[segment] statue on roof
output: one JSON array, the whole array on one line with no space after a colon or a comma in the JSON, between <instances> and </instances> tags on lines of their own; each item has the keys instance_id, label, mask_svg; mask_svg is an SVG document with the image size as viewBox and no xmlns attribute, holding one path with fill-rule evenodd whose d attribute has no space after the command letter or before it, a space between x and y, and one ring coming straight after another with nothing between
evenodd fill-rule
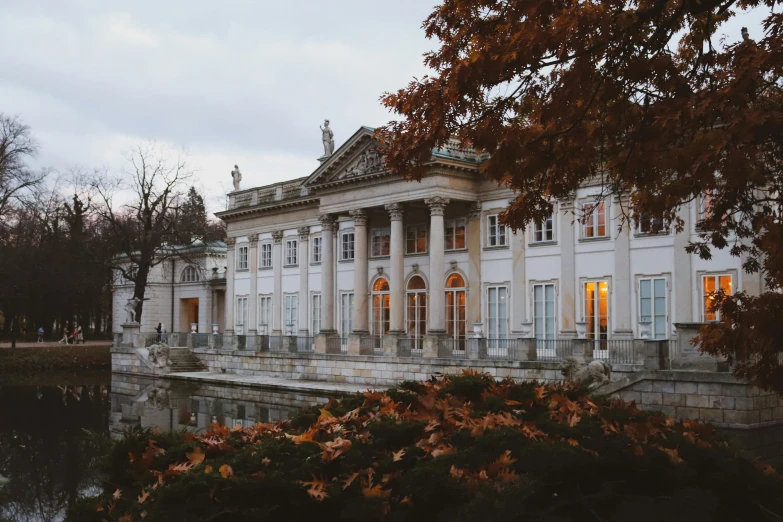
<instances>
[{"instance_id":1,"label":"statue on roof","mask_svg":"<svg viewBox=\"0 0 783 522\"><path fill-rule=\"evenodd\" d=\"M234 191L239 191L240 189L240 183L242 179L242 176L240 171L238 167L238 165L234 165L234 170L231 171L231 175L233 180Z\"/></svg>"},{"instance_id":2,"label":"statue on roof","mask_svg":"<svg viewBox=\"0 0 783 522\"><path fill-rule=\"evenodd\" d=\"M334 144L333 133L329 126L330 122L327 118L324 122L324 127L319 127L322 132L322 140L324 148L324 156L326 157L332 155L334 151Z\"/></svg>"}]
</instances>

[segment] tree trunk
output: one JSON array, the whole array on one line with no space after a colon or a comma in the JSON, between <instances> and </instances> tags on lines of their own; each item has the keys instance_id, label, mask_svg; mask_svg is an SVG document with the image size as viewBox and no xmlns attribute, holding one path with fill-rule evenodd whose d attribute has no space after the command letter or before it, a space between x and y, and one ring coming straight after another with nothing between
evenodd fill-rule
<instances>
[{"instance_id":1,"label":"tree trunk","mask_svg":"<svg viewBox=\"0 0 783 522\"><path fill-rule=\"evenodd\" d=\"M140 300L136 307L136 322L141 323L141 319L143 310L147 280L149 275L150 267L148 263L144 262L140 262L137 271L134 289L134 296Z\"/></svg>"}]
</instances>

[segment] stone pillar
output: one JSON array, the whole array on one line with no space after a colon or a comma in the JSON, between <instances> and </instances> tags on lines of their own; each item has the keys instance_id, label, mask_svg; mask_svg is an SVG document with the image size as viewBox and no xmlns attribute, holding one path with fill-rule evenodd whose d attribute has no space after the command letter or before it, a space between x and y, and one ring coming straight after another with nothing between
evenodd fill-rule
<instances>
[{"instance_id":1,"label":"stone pillar","mask_svg":"<svg viewBox=\"0 0 783 522\"><path fill-rule=\"evenodd\" d=\"M521 335L522 322L527 322L525 289L526 285L526 263L525 254L526 247L524 234L521 230L516 232L511 236L512 259L511 302L511 314L512 322L510 330L512 334Z\"/></svg>"},{"instance_id":2,"label":"stone pillar","mask_svg":"<svg viewBox=\"0 0 783 522\"><path fill-rule=\"evenodd\" d=\"M319 220L322 226L322 261L321 265L322 269L321 310L321 333L325 335L335 335L334 308L335 297L334 292L335 261L334 244L335 231L337 226L335 217L327 214L320 217Z\"/></svg>"},{"instance_id":3,"label":"stone pillar","mask_svg":"<svg viewBox=\"0 0 783 522\"><path fill-rule=\"evenodd\" d=\"M585 364L590 363L593 359L594 341L591 339L571 339L572 357L577 360L577 362Z\"/></svg>"},{"instance_id":4,"label":"stone pillar","mask_svg":"<svg viewBox=\"0 0 783 522\"><path fill-rule=\"evenodd\" d=\"M685 249L689 242L692 225L690 211L690 204L686 204L678 210L677 214L679 218L683 220L683 231L675 234L673 251L674 259L674 267L672 281L674 296L673 316L669 328L676 322L683 323L690 323L694 320L693 313L693 280L692 257Z\"/></svg>"},{"instance_id":5,"label":"stone pillar","mask_svg":"<svg viewBox=\"0 0 783 522\"><path fill-rule=\"evenodd\" d=\"M429 280L428 335L441 336L446 333L445 314L445 280L444 276L445 252L444 209L450 200L437 196L424 200L430 209L430 220L429 271Z\"/></svg>"},{"instance_id":6,"label":"stone pillar","mask_svg":"<svg viewBox=\"0 0 783 522\"><path fill-rule=\"evenodd\" d=\"M576 302L577 296L575 274L575 228L577 224L574 220L574 203L573 198L567 198L559 202L559 216L561 278L560 283L560 303L561 307L560 338L576 338Z\"/></svg>"},{"instance_id":7,"label":"stone pillar","mask_svg":"<svg viewBox=\"0 0 783 522\"><path fill-rule=\"evenodd\" d=\"M257 334L257 297L258 293L257 288L258 278L257 280L258 252L258 234L250 234L249 239L250 243L248 264L249 268L250 284L248 304L248 320L249 324L244 326L244 333L246 336L246 344L245 348L250 351L255 351L255 342Z\"/></svg>"},{"instance_id":8,"label":"stone pillar","mask_svg":"<svg viewBox=\"0 0 783 522\"><path fill-rule=\"evenodd\" d=\"M354 221L354 312L353 333L361 335L369 335L368 309L368 251L367 218L366 210L354 210L349 213Z\"/></svg>"},{"instance_id":9,"label":"stone pillar","mask_svg":"<svg viewBox=\"0 0 783 522\"><path fill-rule=\"evenodd\" d=\"M225 324L223 340L223 347L229 349L233 347L235 302L234 289L234 281L236 269L235 264L235 250L236 238L230 237L226 239L227 249L227 255L225 309Z\"/></svg>"},{"instance_id":10,"label":"stone pillar","mask_svg":"<svg viewBox=\"0 0 783 522\"><path fill-rule=\"evenodd\" d=\"M390 246L390 331L391 335L404 335L404 313L405 299L404 276L404 258L405 240L403 224L403 209L401 204L395 203L385 206L391 217Z\"/></svg>"},{"instance_id":11,"label":"stone pillar","mask_svg":"<svg viewBox=\"0 0 783 522\"><path fill-rule=\"evenodd\" d=\"M307 337L309 331L308 316L308 312L310 304L309 289L309 244L310 226L302 226L297 229L299 241L298 244L298 261L300 280L299 287L298 326L298 336Z\"/></svg>"},{"instance_id":12,"label":"stone pillar","mask_svg":"<svg viewBox=\"0 0 783 522\"><path fill-rule=\"evenodd\" d=\"M614 322L613 337L617 339L630 339L634 338L631 315L633 291L631 283L630 242L630 234L629 225L627 221L622 223L618 234L615 239L614 258L614 285L613 294ZM623 215L623 209L629 208L628 193L613 197L612 204L615 223L620 223Z\"/></svg>"},{"instance_id":13,"label":"stone pillar","mask_svg":"<svg viewBox=\"0 0 783 522\"><path fill-rule=\"evenodd\" d=\"M282 318L283 314L282 303L282 267L283 263L282 244L283 231L276 231L272 233L273 239L273 245L272 260L274 280L274 286L272 298L272 319L271 332L267 332L274 336L280 336L283 334L282 327Z\"/></svg>"},{"instance_id":14,"label":"stone pillar","mask_svg":"<svg viewBox=\"0 0 783 522\"><path fill-rule=\"evenodd\" d=\"M468 214L467 231L467 244L469 260L467 288L466 296L467 300L466 319L467 324L482 323L482 301L481 260L482 212L481 202L476 202L472 207Z\"/></svg>"}]
</instances>

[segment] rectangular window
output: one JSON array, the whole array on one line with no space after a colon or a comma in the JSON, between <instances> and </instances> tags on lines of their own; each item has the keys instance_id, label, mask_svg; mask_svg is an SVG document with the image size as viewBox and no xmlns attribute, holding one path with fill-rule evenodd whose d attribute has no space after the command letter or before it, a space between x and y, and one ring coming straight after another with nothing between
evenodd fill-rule
<instances>
[{"instance_id":1,"label":"rectangular window","mask_svg":"<svg viewBox=\"0 0 783 522\"><path fill-rule=\"evenodd\" d=\"M239 270L248 270L248 246L241 246L237 248L237 252L236 269Z\"/></svg>"},{"instance_id":2,"label":"rectangular window","mask_svg":"<svg viewBox=\"0 0 783 522\"><path fill-rule=\"evenodd\" d=\"M285 266L296 266L298 263L297 255L298 256L298 239L287 239L285 242Z\"/></svg>"},{"instance_id":3,"label":"rectangular window","mask_svg":"<svg viewBox=\"0 0 783 522\"><path fill-rule=\"evenodd\" d=\"M642 215L639 221L638 229L641 234L668 234L668 229L664 228L664 222L662 217L649 217Z\"/></svg>"},{"instance_id":4,"label":"rectangular window","mask_svg":"<svg viewBox=\"0 0 783 522\"><path fill-rule=\"evenodd\" d=\"M713 310L713 307L716 303L717 296L714 294L720 291L727 295L733 295L733 287L732 276L729 274L720 274L716 275L706 275L702 277L703 297L703 316L705 321L717 321L721 319L719 310Z\"/></svg>"},{"instance_id":5,"label":"rectangular window","mask_svg":"<svg viewBox=\"0 0 783 522\"><path fill-rule=\"evenodd\" d=\"M554 241L554 231L553 216L551 213L546 219L538 223L534 223L533 243L543 242Z\"/></svg>"},{"instance_id":6,"label":"rectangular window","mask_svg":"<svg viewBox=\"0 0 783 522\"><path fill-rule=\"evenodd\" d=\"M555 328L556 322L555 309L555 288L554 284L535 284L533 287L533 294L534 308L533 312L534 322L534 330L535 338L540 341L549 341L555 339Z\"/></svg>"},{"instance_id":7,"label":"rectangular window","mask_svg":"<svg viewBox=\"0 0 783 522\"><path fill-rule=\"evenodd\" d=\"M607 237L605 202L592 202L583 204L583 238L592 238Z\"/></svg>"},{"instance_id":8,"label":"rectangular window","mask_svg":"<svg viewBox=\"0 0 783 522\"><path fill-rule=\"evenodd\" d=\"M445 250L458 250L466 248L466 220L462 217L461 219L449 220L445 222Z\"/></svg>"},{"instance_id":9,"label":"rectangular window","mask_svg":"<svg viewBox=\"0 0 783 522\"><path fill-rule=\"evenodd\" d=\"M259 314L258 322L259 330L258 328L259 334L268 334L271 332L272 322L272 297L268 295L259 295L259 308L258 306Z\"/></svg>"},{"instance_id":10,"label":"rectangular window","mask_svg":"<svg viewBox=\"0 0 783 522\"><path fill-rule=\"evenodd\" d=\"M273 247L271 243L263 243L260 245L259 268L272 268L272 249Z\"/></svg>"},{"instance_id":11,"label":"rectangular window","mask_svg":"<svg viewBox=\"0 0 783 522\"><path fill-rule=\"evenodd\" d=\"M488 215L488 238L487 245L490 247L506 246L507 242L506 229L505 225L500 222L499 215Z\"/></svg>"},{"instance_id":12,"label":"rectangular window","mask_svg":"<svg viewBox=\"0 0 783 522\"><path fill-rule=\"evenodd\" d=\"M354 293L343 293L341 296L341 326L340 333L342 337L346 337L353 331L354 319Z\"/></svg>"},{"instance_id":13,"label":"rectangular window","mask_svg":"<svg viewBox=\"0 0 783 522\"><path fill-rule=\"evenodd\" d=\"M668 337L666 305L666 280L663 278L645 278L639 280L639 321L643 323L651 323L652 337L658 339L664 339Z\"/></svg>"},{"instance_id":14,"label":"rectangular window","mask_svg":"<svg viewBox=\"0 0 783 522\"><path fill-rule=\"evenodd\" d=\"M587 324L587 337L591 339L605 340L608 339L608 308L609 304L608 287L608 281L589 281L584 283L584 320Z\"/></svg>"},{"instance_id":15,"label":"rectangular window","mask_svg":"<svg viewBox=\"0 0 783 522\"><path fill-rule=\"evenodd\" d=\"M235 319L235 331L237 335L245 335L246 333L245 329L248 325L248 300L247 296L238 296L236 300Z\"/></svg>"},{"instance_id":16,"label":"rectangular window","mask_svg":"<svg viewBox=\"0 0 783 522\"><path fill-rule=\"evenodd\" d=\"M341 233L341 260L353 260L355 255L354 246L355 236L353 231L347 231Z\"/></svg>"},{"instance_id":17,"label":"rectangular window","mask_svg":"<svg viewBox=\"0 0 783 522\"><path fill-rule=\"evenodd\" d=\"M321 323L321 294L312 294L311 319L311 330L310 335L315 336L320 333Z\"/></svg>"},{"instance_id":18,"label":"rectangular window","mask_svg":"<svg viewBox=\"0 0 783 522\"><path fill-rule=\"evenodd\" d=\"M427 253L427 232L426 225L412 225L407 227L406 238L406 253L410 254Z\"/></svg>"},{"instance_id":19,"label":"rectangular window","mask_svg":"<svg viewBox=\"0 0 783 522\"><path fill-rule=\"evenodd\" d=\"M374 257L390 256L390 228L374 228L371 233L371 256Z\"/></svg>"},{"instance_id":20,"label":"rectangular window","mask_svg":"<svg viewBox=\"0 0 783 522\"><path fill-rule=\"evenodd\" d=\"M487 288L488 322L488 326L487 339L508 339L508 289L504 286L491 286Z\"/></svg>"},{"instance_id":21,"label":"rectangular window","mask_svg":"<svg viewBox=\"0 0 783 522\"><path fill-rule=\"evenodd\" d=\"M314 236L311 238L312 254L312 263L321 263L322 255L322 236Z\"/></svg>"},{"instance_id":22,"label":"rectangular window","mask_svg":"<svg viewBox=\"0 0 783 522\"><path fill-rule=\"evenodd\" d=\"M297 331L298 327L297 321L298 317L298 295L285 295L284 306L284 322L283 326L285 335L295 335Z\"/></svg>"}]
</instances>

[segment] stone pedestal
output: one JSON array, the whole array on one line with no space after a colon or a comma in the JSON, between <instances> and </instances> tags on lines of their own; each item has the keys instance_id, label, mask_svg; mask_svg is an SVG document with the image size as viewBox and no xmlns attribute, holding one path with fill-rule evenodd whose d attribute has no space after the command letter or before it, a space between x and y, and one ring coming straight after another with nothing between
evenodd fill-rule
<instances>
[{"instance_id":1,"label":"stone pedestal","mask_svg":"<svg viewBox=\"0 0 783 522\"><path fill-rule=\"evenodd\" d=\"M399 352L398 337L396 334L385 334L382 339L383 352L384 356L400 356Z\"/></svg>"},{"instance_id":2,"label":"stone pedestal","mask_svg":"<svg viewBox=\"0 0 783 522\"><path fill-rule=\"evenodd\" d=\"M584 364L590 363L593 359L594 343L592 339L572 339L572 357L577 360L577 362Z\"/></svg>"},{"instance_id":3,"label":"stone pedestal","mask_svg":"<svg viewBox=\"0 0 783 522\"><path fill-rule=\"evenodd\" d=\"M536 340L531 338L523 338L518 340L516 349L512 356L514 360L525 361L536 361L537 357Z\"/></svg>"},{"instance_id":4,"label":"stone pedestal","mask_svg":"<svg viewBox=\"0 0 783 522\"><path fill-rule=\"evenodd\" d=\"M361 341L363 338L367 338L367 334L361 334L353 333L348 336L347 354L352 355L374 355L374 350L371 345L367 347L363 347Z\"/></svg>"},{"instance_id":5,"label":"stone pedestal","mask_svg":"<svg viewBox=\"0 0 783 522\"><path fill-rule=\"evenodd\" d=\"M257 335L255 343L255 350L258 352L269 352L269 335Z\"/></svg>"},{"instance_id":6,"label":"stone pedestal","mask_svg":"<svg viewBox=\"0 0 783 522\"><path fill-rule=\"evenodd\" d=\"M321 331L315 338L315 347L314 349L315 353L330 354L341 354L339 337L335 331L331 331Z\"/></svg>"},{"instance_id":7,"label":"stone pedestal","mask_svg":"<svg viewBox=\"0 0 783 522\"><path fill-rule=\"evenodd\" d=\"M467 350L468 352L467 357L470 359L487 359L488 354L487 347L487 339L482 337L475 337L467 340L468 345Z\"/></svg>"},{"instance_id":8,"label":"stone pedestal","mask_svg":"<svg viewBox=\"0 0 783 522\"><path fill-rule=\"evenodd\" d=\"M222 349L227 350L235 350L237 340L233 330L225 330L223 336L223 344Z\"/></svg>"},{"instance_id":9,"label":"stone pedestal","mask_svg":"<svg viewBox=\"0 0 783 522\"><path fill-rule=\"evenodd\" d=\"M433 358L450 357L451 353L448 353L448 348L446 344L441 342L442 336L436 335L425 335L423 338L423 344L422 357L427 358Z\"/></svg>"},{"instance_id":10,"label":"stone pedestal","mask_svg":"<svg viewBox=\"0 0 783 522\"><path fill-rule=\"evenodd\" d=\"M251 330L245 337L245 350L255 352L257 349L257 341L259 336L257 335L255 330Z\"/></svg>"},{"instance_id":11,"label":"stone pedestal","mask_svg":"<svg viewBox=\"0 0 783 522\"><path fill-rule=\"evenodd\" d=\"M721 359L700 353L699 347L691 345L691 340L697 336L699 330L705 323L674 323L677 331L676 353L672 355L671 366L671 370L683 370L717 372L723 372L728 371L728 365L725 359Z\"/></svg>"},{"instance_id":12,"label":"stone pedestal","mask_svg":"<svg viewBox=\"0 0 783 522\"><path fill-rule=\"evenodd\" d=\"M635 352L643 365L645 370L665 370L669 369L670 360L669 362L668 340L643 339L634 341Z\"/></svg>"},{"instance_id":13,"label":"stone pedestal","mask_svg":"<svg viewBox=\"0 0 783 522\"><path fill-rule=\"evenodd\" d=\"M140 343L140 324L137 322L128 322L121 325L123 330L122 335L121 347L126 348L138 348Z\"/></svg>"},{"instance_id":14,"label":"stone pedestal","mask_svg":"<svg viewBox=\"0 0 783 522\"><path fill-rule=\"evenodd\" d=\"M292 353L298 353L297 342L297 336L285 336L282 340L282 351Z\"/></svg>"}]
</instances>

